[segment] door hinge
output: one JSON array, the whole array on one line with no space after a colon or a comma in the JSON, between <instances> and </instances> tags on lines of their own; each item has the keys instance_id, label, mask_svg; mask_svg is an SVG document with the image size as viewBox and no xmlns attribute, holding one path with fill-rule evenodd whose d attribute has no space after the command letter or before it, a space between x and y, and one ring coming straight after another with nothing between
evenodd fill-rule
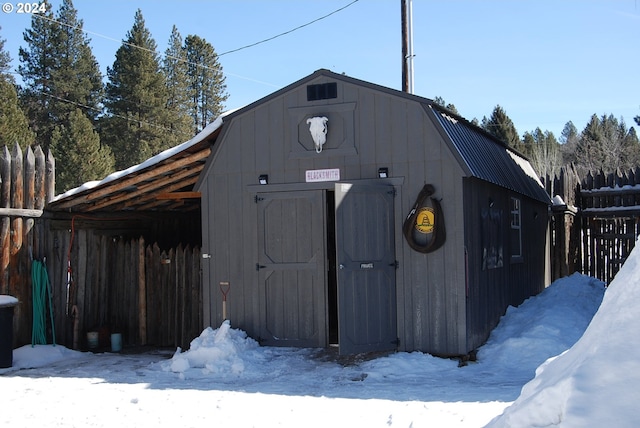
<instances>
[{"instance_id":1,"label":"door hinge","mask_svg":"<svg viewBox=\"0 0 640 428\"><path fill-rule=\"evenodd\" d=\"M256 263L256 271L259 271L261 269L266 268L266 266L262 265L261 265L258 263Z\"/></svg>"},{"instance_id":2,"label":"door hinge","mask_svg":"<svg viewBox=\"0 0 640 428\"><path fill-rule=\"evenodd\" d=\"M400 344L400 339L398 338L397 338L391 342L393 344L397 346L398 348Z\"/></svg>"},{"instance_id":3,"label":"door hinge","mask_svg":"<svg viewBox=\"0 0 640 428\"><path fill-rule=\"evenodd\" d=\"M399 263L397 260L389 264L389 266L394 267L396 269L400 268L399 267Z\"/></svg>"},{"instance_id":4,"label":"door hinge","mask_svg":"<svg viewBox=\"0 0 640 428\"><path fill-rule=\"evenodd\" d=\"M257 203L264 200L264 198L257 195L255 195L254 198L254 202Z\"/></svg>"},{"instance_id":5,"label":"door hinge","mask_svg":"<svg viewBox=\"0 0 640 428\"><path fill-rule=\"evenodd\" d=\"M387 192L387 193L393 196L394 198L397 194L397 192L395 187L394 187Z\"/></svg>"}]
</instances>

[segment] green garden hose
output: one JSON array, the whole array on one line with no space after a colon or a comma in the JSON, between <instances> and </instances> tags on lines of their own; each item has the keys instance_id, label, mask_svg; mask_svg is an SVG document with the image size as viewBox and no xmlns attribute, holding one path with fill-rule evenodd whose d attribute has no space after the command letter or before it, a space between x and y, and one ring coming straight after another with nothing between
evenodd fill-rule
<instances>
[{"instance_id":1,"label":"green garden hose","mask_svg":"<svg viewBox=\"0 0 640 428\"><path fill-rule=\"evenodd\" d=\"M52 300L49 280L45 264L35 259L32 264L32 290L33 312L32 341L32 346L39 344L47 344L46 335L46 329L47 295L48 301L53 343L55 347L55 332L53 314Z\"/></svg>"}]
</instances>

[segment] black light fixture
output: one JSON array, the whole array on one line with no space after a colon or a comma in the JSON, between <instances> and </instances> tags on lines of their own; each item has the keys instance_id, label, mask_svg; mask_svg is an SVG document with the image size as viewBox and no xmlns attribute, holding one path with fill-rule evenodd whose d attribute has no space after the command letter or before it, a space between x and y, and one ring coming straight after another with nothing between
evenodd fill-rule
<instances>
[{"instance_id":1,"label":"black light fixture","mask_svg":"<svg viewBox=\"0 0 640 428\"><path fill-rule=\"evenodd\" d=\"M388 168L384 167L378 169L378 177L381 178L388 178Z\"/></svg>"},{"instance_id":2,"label":"black light fixture","mask_svg":"<svg viewBox=\"0 0 640 428\"><path fill-rule=\"evenodd\" d=\"M267 174L263 174L259 176L259 180L258 180L260 185L264 185L268 184L268 176Z\"/></svg>"}]
</instances>

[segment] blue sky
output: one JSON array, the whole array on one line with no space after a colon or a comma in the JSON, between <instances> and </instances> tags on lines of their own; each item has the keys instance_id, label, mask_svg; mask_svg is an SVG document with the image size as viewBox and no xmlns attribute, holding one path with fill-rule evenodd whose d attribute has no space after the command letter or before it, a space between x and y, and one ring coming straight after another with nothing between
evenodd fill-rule
<instances>
[{"instance_id":1,"label":"blue sky","mask_svg":"<svg viewBox=\"0 0 640 428\"><path fill-rule=\"evenodd\" d=\"M632 127L634 117L640 115L640 0L521 0L517 1L469 0L413 0L415 94L429 98L441 97L448 103L453 103L463 117L471 119L489 116L496 105L502 105L521 135L538 127L551 131L559 138L565 123L571 120L582 131L592 114L612 114ZM194 33L210 42L219 54L230 96L225 107L232 109L251 103L319 69L324 68L395 89L401 89L401 43L400 0L360 0L327 18L268 42L232 53L228 52L296 28L350 4L354 0L186 0L75 0L74 4L90 38L93 51L103 72L112 64L120 42L131 28L136 9L140 8L161 54L166 48L172 26L176 25L183 37ZM13 1L14 12L0 14L0 35L17 68L19 46L26 46L22 34L31 24L29 15L15 13L19 2ZM52 7L56 12L62 0L52 0Z\"/></svg>"}]
</instances>

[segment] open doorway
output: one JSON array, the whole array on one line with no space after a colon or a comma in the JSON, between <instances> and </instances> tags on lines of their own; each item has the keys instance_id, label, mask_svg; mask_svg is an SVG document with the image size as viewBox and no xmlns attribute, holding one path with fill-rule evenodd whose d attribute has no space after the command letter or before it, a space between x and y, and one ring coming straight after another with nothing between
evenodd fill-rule
<instances>
[{"instance_id":1,"label":"open doorway","mask_svg":"<svg viewBox=\"0 0 640 428\"><path fill-rule=\"evenodd\" d=\"M339 340L338 325L337 280L336 261L337 257L336 250L335 227L335 191L328 190L326 196L326 217L327 231L326 235L327 263L327 274L328 300L327 309L328 331L328 342L329 346L339 346Z\"/></svg>"}]
</instances>

